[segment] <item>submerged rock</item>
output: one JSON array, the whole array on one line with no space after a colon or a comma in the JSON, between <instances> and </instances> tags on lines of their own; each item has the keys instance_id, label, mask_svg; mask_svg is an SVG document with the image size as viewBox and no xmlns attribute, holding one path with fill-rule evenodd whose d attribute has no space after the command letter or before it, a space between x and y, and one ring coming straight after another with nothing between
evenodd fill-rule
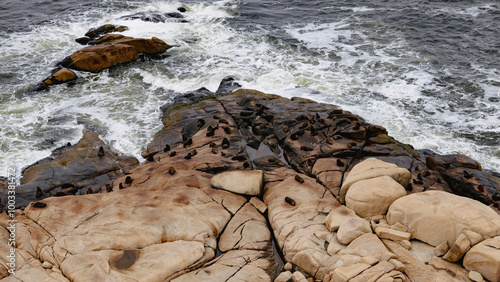
<instances>
[{"instance_id":1,"label":"submerged rock","mask_svg":"<svg viewBox=\"0 0 500 282\"><path fill-rule=\"evenodd\" d=\"M140 12L133 14L120 17L120 19L127 20L134 20L138 19L143 21L156 23L163 22L161 23L170 22L175 22L186 23L188 22L182 14L178 12L161 13L159 12ZM185 8L183 11L186 12Z\"/></svg>"}]
</instances>

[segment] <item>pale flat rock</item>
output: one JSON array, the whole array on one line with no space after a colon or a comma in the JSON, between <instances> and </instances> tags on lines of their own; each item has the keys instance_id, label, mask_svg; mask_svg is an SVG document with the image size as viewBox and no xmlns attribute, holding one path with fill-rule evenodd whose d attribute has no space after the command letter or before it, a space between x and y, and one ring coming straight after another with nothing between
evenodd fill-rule
<instances>
[{"instance_id":1,"label":"pale flat rock","mask_svg":"<svg viewBox=\"0 0 500 282\"><path fill-rule=\"evenodd\" d=\"M413 194L397 199L390 207L387 214L387 220L390 225L399 222L408 227L408 232L412 234L412 238L414 238L434 246L440 245L444 240L451 246L454 244L460 234L465 230L471 230L485 238L489 238L500 235L500 216L493 210L489 207L477 201L445 192L437 191L428 191L420 193Z\"/></svg>"},{"instance_id":2,"label":"pale flat rock","mask_svg":"<svg viewBox=\"0 0 500 282\"><path fill-rule=\"evenodd\" d=\"M500 236L498 236L493 238L487 239L471 248L464 257L463 264L466 269L470 271L476 271L480 273L486 279L493 282L500 282Z\"/></svg>"},{"instance_id":3,"label":"pale flat rock","mask_svg":"<svg viewBox=\"0 0 500 282\"><path fill-rule=\"evenodd\" d=\"M469 271L468 271L459 264L449 262L437 257L433 257L428 263L428 265L433 266L435 269L440 270L441 274L442 272L446 272L449 274L453 276L453 278L459 281L469 281Z\"/></svg>"},{"instance_id":4,"label":"pale flat rock","mask_svg":"<svg viewBox=\"0 0 500 282\"><path fill-rule=\"evenodd\" d=\"M484 281L483 277L482 276L479 272L475 271L470 271L469 274L469 279L471 279L471 280L476 282L480 282Z\"/></svg>"},{"instance_id":5,"label":"pale flat rock","mask_svg":"<svg viewBox=\"0 0 500 282\"><path fill-rule=\"evenodd\" d=\"M338 230L340 226L344 221L352 218L356 218L358 217L355 212L351 209L350 209L345 206L341 205L330 212L326 218L326 225L329 230L333 232Z\"/></svg>"},{"instance_id":6,"label":"pale flat rock","mask_svg":"<svg viewBox=\"0 0 500 282\"><path fill-rule=\"evenodd\" d=\"M427 265L420 260L415 258L409 251L399 244L391 240L383 239L382 241L386 246L389 250L397 256L397 260L403 263L405 267L405 274L414 282L422 282L435 281L439 275L436 269L432 267Z\"/></svg>"},{"instance_id":7,"label":"pale flat rock","mask_svg":"<svg viewBox=\"0 0 500 282\"><path fill-rule=\"evenodd\" d=\"M347 245L360 236L367 233L373 233L370 224L365 220L361 218L357 217L353 217L344 221L340 226L337 232L337 238L340 243Z\"/></svg>"},{"instance_id":8,"label":"pale flat rock","mask_svg":"<svg viewBox=\"0 0 500 282\"><path fill-rule=\"evenodd\" d=\"M352 278L356 276L367 269L371 267L371 265L363 263L358 263L356 264L344 267L339 267L334 270L332 280L335 281L342 282L346 282Z\"/></svg>"},{"instance_id":9,"label":"pale flat rock","mask_svg":"<svg viewBox=\"0 0 500 282\"><path fill-rule=\"evenodd\" d=\"M201 242L193 242L179 241L153 245L140 249L129 249L121 251L113 250L107 250L87 252L83 254L70 255L61 265L61 270L73 281L82 281L86 280L99 281L124 281L132 279L138 281L162 281L193 264L204 256L205 248Z\"/></svg>"},{"instance_id":10,"label":"pale flat rock","mask_svg":"<svg viewBox=\"0 0 500 282\"><path fill-rule=\"evenodd\" d=\"M372 233L367 233L358 237L351 242L342 253L352 253L362 257L366 257L370 256L375 258L380 261L386 261L396 256L389 251L379 238L378 236Z\"/></svg>"},{"instance_id":11,"label":"pale flat rock","mask_svg":"<svg viewBox=\"0 0 500 282\"><path fill-rule=\"evenodd\" d=\"M364 180L360 180L352 184L345 195L345 202L347 207L355 211L357 215L364 218L376 215L385 215L390 205L397 199L406 195L406 191L404 187L393 179L392 177L384 175L384 176L377 177Z\"/></svg>"},{"instance_id":12,"label":"pale flat rock","mask_svg":"<svg viewBox=\"0 0 500 282\"><path fill-rule=\"evenodd\" d=\"M268 252L249 250L237 250L227 252L207 263L202 267L182 275L172 280L175 282L187 281L185 282L198 281L211 281L215 282L224 281L254 281L271 282L272 280L271 276L276 264L272 258L272 252Z\"/></svg>"},{"instance_id":13,"label":"pale flat rock","mask_svg":"<svg viewBox=\"0 0 500 282\"><path fill-rule=\"evenodd\" d=\"M211 182L212 186L232 192L240 194L256 196L261 194L263 185L264 177L263 171L255 170L247 170L245 171L234 171L224 172L216 175L212 177Z\"/></svg>"},{"instance_id":14,"label":"pale flat rock","mask_svg":"<svg viewBox=\"0 0 500 282\"><path fill-rule=\"evenodd\" d=\"M349 280L351 282L359 282L376 281L385 274L390 272L395 269L393 264L386 261L382 261L377 264L363 271L363 272Z\"/></svg>"},{"instance_id":15,"label":"pale flat rock","mask_svg":"<svg viewBox=\"0 0 500 282\"><path fill-rule=\"evenodd\" d=\"M423 242L416 240L411 240L410 243L411 243L411 247L409 250L410 254L411 254L417 259L425 263L428 263L434 256L434 254L435 248L432 246Z\"/></svg>"},{"instance_id":16,"label":"pale flat rock","mask_svg":"<svg viewBox=\"0 0 500 282\"><path fill-rule=\"evenodd\" d=\"M232 250L244 249L251 250L272 250L271 241L271 233L267 226L266 219L252 204L248 203L240 209L232 218L227 225L220 237L218 246L220 251L225 252Z\"/></svg>"},{"instance_id":17,"label":"pale flat rock","mask_svg":"<svg viewBox=\"0 0 500 282\"><path fill-rule=\"evenodd\" d=\"M368 159L353 167L345 179L342 185L340 192L340 199L341 203L345 203L345 196L351 185L361 180L369 179L379 177L384 175L389 176L399 183L404 187L407 187L411 176L410 172L406 168L401 168L394 164L384 162L380 160L376 159Z\"/></svg>"}]
</instances>

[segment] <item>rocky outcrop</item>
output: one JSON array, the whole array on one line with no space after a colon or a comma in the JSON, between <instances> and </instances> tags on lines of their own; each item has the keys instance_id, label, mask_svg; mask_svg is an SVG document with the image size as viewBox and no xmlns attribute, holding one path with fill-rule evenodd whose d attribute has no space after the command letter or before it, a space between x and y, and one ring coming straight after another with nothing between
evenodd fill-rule
<instances>
[{"instance_id":1,"label":"rocky outcrop","mask_svg":"<svg viewBox=\"0 0 500 282\"><path fill-rule=\"evenodd\" d=\"M41 160L23 170L22 173L21 185L16 188L16 207L27 206L30 202L34 202L51 196L82 195L86 194L99 193L110 189L114 179L124 175L128 170L139 163L135 157L130 156L120 155L112 151L109 146L99 138L99 134L88 130L84 130L83 136L79 142L73 145L68 144L53 151L51 156ZM7 199L7 191L3 189L0 192L3 207L6 207Z\"/></svg>"},{"instance_id":2,"label":"rocky outcrop","mask_svg":"<svg viewBox=\"0 0 500 282\"><path fill-rule=\"evenodd\" d=\"M137 165L133 161L117 166L119 156L113 155L105 145L92 145L88 140L95 133L86 133L80 144L56 151L51 160L43 161L25 171L23 185L57 185L62 192L61 181L79 174L78 195L32 199L24 210L17 209L19 266L15 277L20 280L72 281L87 280L96 281L129 280L152 281L274 281L312 281L466 281L483 278L495 281L498 270L498 244L500 217L495 209L475 200L452 194L454 185L437 166L429 167L411 147L394 141L382 127L371 125L361 118L332 106L297 98L291 100L251 90L240 89L231 94L218 96L204 89L181 97L179 103L163 106L162 128L144 150L145 163ZM6 262L9 232L7 214L0 217L0 261L0 276L10 278ZM81 192L95 184L83 181L97 178L97 174L77 173L73 164L83 172L104 171L109 184L89 195ZM489 185L488 179L477 178L478 182ZM117 173L110 178L110 170Z\"/></svg>"},{"instance_id":3,"label":"rocky outcrop","mask_svg":"<svg viewBox=\"0 0 500 282\"><path fill-rule=\"evenodd\" d=\"M89 44L94 46L86 47L78 51L67 57L57 64L60 66L50 76L33 89L38 91L47 89L49 86L68 82L76 79L77 75L72 70L91 72L96 73L108 68L124 63L136 60L143 55L154 56L165 52L172 47L158 38L154 37L150 39L127 37L120 34L109 34L113 32L122 32L128 29L126 26L116 26L111 24L107 24L100 27L89 30L85 35L85 37L77 38L76 41L84 45Z\"/></svg>"},{"instance_id":4,"label":"rocky outcrop","mask_svg":"<svg viewBox=\"0 0 500 282\"><path fill-rule=\"evenodd\" d=\"M84 48L68 57L63 60L60 64L65 67L81 71L98 72L121 63L129 62L138 59L140 54L153 54L162 53L172 47L154 36L152 39L136 39L122 38L103 44Z\"/></svg>"},{"instance_id":5,"label":"rocky outcrop","mask_svg":"<svg viewBox=\"0 0 500 282\"><path fill-rule=\"evenodd\" d=\"M120 17L120 19L127 20L136 20L138 19L143 21L156 23L163 22L161 23L170 22L175 22L186 23L188 22L182 14L178 12L161 13L159 12L140 12L133 14Z\"/></svg>"}]
</instances>

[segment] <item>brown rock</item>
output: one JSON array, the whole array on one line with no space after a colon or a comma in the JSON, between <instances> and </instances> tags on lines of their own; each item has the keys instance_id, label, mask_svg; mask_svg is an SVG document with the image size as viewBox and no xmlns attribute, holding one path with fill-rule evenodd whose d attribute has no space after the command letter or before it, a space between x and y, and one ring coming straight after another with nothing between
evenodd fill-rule
<instances>
[{"instance_id":1,"label":"brown rock","mask_svg":"<svg viewBox=\"0 0 500 282\"><path fill-rule=\"evenodd\" d=\"M54 73L45 80L44 79L43 83L49 86L52 85L60 84L68 82L77 79L77 78L76 74L72 71L66 68L61 68Z\"/></svg>"},{"instance_id":2,"label":"brown rock","mask_svg":"<svg viewBox=\"0 0 500 282\"><path fill-rule=\"evenodd\" d=\"M263 185L264 176L263 171L257 170L250 171L249 169L245 171L236 171L224 172L219 174L212 177L211 182L212 186L232 192L242 194L256 196L261 194Z\"/></svg>"},{"instance_id":3,"label":"brown rock","mask_svg":"<svg viewBox=\"0 0 500 282\"><path fill-rule=\"evenodd\" d=\"M137 51L133 46L125 44L113 44L109 45L98 45L84 48L70 56L64 59L61 63L62 66L77 70L93 72L98 72L110 67L121 63L128 62L138 59L139 55Z\"/></svg>"}]
</instances>

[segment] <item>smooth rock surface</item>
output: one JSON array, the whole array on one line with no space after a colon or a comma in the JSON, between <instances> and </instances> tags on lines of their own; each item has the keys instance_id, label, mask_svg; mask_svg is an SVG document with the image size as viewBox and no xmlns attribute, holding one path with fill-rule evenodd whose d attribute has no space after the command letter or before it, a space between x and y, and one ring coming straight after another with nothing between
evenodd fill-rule
<instances>
[{"instance_id":1,"label":"smooth rock surface","mask_svg":"<svg viewBox=\"0 0 500 282\"><path fill-rule=\"evenodd\" d=\"M461 233L465 230L471 230L481 235L485 238L489 238L500 235L500 215L487 206L471 199L454 195L449 193L438 191L427 191L421 193L413 194L403 197L397 200L391 205L387 214L387 218L389 225L399 221L408 227L408 232L412 234L412 238L420 240L434 246L440 245L443 241L447 241L449 246L453 245Z\"/></svg>"},{"instance_id":2,"label":"smooth rock surface","mask_svg":"<svg viewBox=\"0 0 500 282\"><path fill-rule=\"evenodd\" d=\"M345 197L347 192L351 186L358 181L368 179L374 178L382 176L389 176L404 187L407 187L410 177L410 173L407 169L401 168L394 164L389 163L376 159L368 159L353 167L344 181L341 188L340 193L340 199L341 203L345 203Z\"/></svg>"},{"instance_id":3,"label":"smooth rock surface","mask_svg":"<svg viewBox=\"0 0 500 282\"><path fill-rule=\"evenodd\" d=\"M480 273L484 278L490 280L488 281L496 282L500 281L500 236L495 237L487 239L471 248L467 253L464 258L463 263L465 268L470 271L476 271Z\"/></svg>"},{"instance_id":4,"label":"smooth rock surface","mask_svg":"<svg viewBox=\"0 0 500 282\"><path fill-rule=\"evenodd\" d=\"M211 180L211 185L217 188L224 189L224 190L240 194L255 196L262 194L263 180L263 171L249 170L247 171L233 171L225 172L215 175Z\"/></svg>"},{"instance_id":5,"label":"smooth rock surface","mask_svg":"<svg viewBox=\"0 0 500 282\"><path fill-rule=\"evenodd\" d=\"M390 205L397 199L407 195L406 191L404 187L389 176L381 176L373 178L358 181L352 184L345 195L345 202L347 207L355 211L357 215L364 218L376 215L385 215Z\"/></svg>"}]
</instances>

